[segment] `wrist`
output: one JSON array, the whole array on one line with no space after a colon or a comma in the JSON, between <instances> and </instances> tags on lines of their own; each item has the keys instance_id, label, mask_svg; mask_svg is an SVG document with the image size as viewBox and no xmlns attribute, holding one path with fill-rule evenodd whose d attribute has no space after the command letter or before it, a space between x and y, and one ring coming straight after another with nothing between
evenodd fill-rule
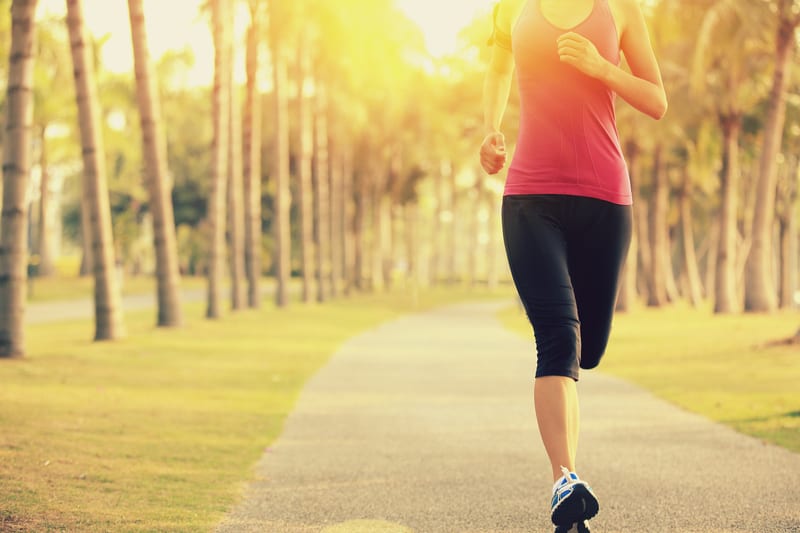
<instances>
[{"instance_id":1,"label":"wrist","mask_svg":"<svg viewBox=\"0 0 800 533\"><path fill-rule=\"evenodd\" d=\"M614 66L611 62L604 58L602 58L602 61L598 76L597 77L601 82L607 83L611 81L612 70Z\"/></svg>"}]
</instances>

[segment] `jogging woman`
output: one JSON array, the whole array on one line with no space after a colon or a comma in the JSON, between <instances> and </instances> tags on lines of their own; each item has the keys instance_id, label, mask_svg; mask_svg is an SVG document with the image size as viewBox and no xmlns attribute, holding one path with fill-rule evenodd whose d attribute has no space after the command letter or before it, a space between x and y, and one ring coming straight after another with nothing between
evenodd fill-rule
<instances>
[{"instance_id":1,"label":"jogging woman","mask_svg":"<svg viewBox=\"0 0 800 533\"><path fill-rule=\"evenodd\" d=\"M579 370L597 367L608 342L620 273L631 240L631 188L615 122L615 95L619 95L636 109L658 120L667 110L666 94L638 0L500 0L494 15L493 52L484 87L485 138L480 150L482 167L491 175L500 172L507 158L501 125L515 68L521 103L518 142L505 185L502 218L505 245L513 279L535 334L537 357L534 403L539 430L552 467L554 483L550 515L558 533L577 525L579 531L589 531L585 521L596 515L600 506L591 488L575 474L579 426L577 384ZM623 53L631 72L619 67Z\"/></svg>"}]
</instances>

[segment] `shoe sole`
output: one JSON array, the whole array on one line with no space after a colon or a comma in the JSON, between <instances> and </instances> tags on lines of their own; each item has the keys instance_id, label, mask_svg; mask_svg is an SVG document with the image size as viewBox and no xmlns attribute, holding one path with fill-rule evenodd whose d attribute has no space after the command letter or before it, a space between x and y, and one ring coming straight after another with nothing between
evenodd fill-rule
<instances>
[{"instance_id":1,"label":"shoe sole","mask_svg":"<svg viewBox=\"0 0 800 533\"><path fill-rule=\"evenodd\" d=\"M599 504L596 498L583 483L576 483L573 487L573 492L559 504L552 514L552 522L558 526L570 526L576 523L593 518L599 512Z\"/></svg>"}]
</instances>

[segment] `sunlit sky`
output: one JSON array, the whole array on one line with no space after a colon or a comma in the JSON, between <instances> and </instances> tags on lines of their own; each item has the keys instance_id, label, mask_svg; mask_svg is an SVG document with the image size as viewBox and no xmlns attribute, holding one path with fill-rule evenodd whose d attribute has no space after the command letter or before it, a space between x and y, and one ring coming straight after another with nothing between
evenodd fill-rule
<instances>
[{"instance_id":1,"label":"sunlit sky","mask_svg":"<svg viewBox=\"0 0 800 533\"><path fill-rule=\"evenodd\" d=\"M207 23L197 13L202 0L143 0L151 52L156 59L169 49L181 50L189 47L195 55L196 64L185 81L189 85L206 85L210 83L213 71L213 44ZM400 8L419 25L425 35L427 47L436 57L456 50L458 32L470 22L477 12L488 9L495 0L395 0ZM88 27L95 37L107 39L103 47L103 63L107 69L117 72L128 72L132 70L132 56L127 6L127 0L84 0L85 12ZM54 15L63 15L65 11L65 0L40 0L39 16ZM237 24L242 35L246 24L246 9L243 9Z\"/></svg>"}]
</instances>

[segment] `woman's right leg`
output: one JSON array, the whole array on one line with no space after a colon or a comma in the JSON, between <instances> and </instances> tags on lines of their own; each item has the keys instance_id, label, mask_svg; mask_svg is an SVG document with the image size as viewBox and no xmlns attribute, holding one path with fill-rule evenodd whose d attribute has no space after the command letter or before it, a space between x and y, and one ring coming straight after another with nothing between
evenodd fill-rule
<instances>
[{"instance_id":1,"label":"woman's right leg","mask_svg":"<svg viewBox=\"0 0 800 533\"><path fill-rule=\"evenodd\" d=\"M562 477L561 466L574 472L578 435L578 402L575 381L578 376L578 356L580 349L578 316L568 269L566 242L558 221L564 198L541 196L511 196L503 200L503 222L504 238L511 272L521 300L534 330L537 350L537 365L534 398L537 420L542 440L551 463L554 481Z\"/></svg>"},{"instance_id":2,"label":"woman's right leg","mask_svg":"<svg viewBox=\"0 0 800 533\"><path fill-rule=\"evenodd\" d=\"M550 460L553 477L557 482L551 507L551 519L558 525L568 525L592 517L597 511L597 501L588 486L574 475L578 440L579 418L577 391L575 384L578 378L581 346L577 306L569 272L567 242L561 222L568 221L572 199L556 196L508 196L503 201L503 231L510 268L518 292L534 330L537 350L537 365L534 398L540 434Z\"/></svg>"}]
</instances>

